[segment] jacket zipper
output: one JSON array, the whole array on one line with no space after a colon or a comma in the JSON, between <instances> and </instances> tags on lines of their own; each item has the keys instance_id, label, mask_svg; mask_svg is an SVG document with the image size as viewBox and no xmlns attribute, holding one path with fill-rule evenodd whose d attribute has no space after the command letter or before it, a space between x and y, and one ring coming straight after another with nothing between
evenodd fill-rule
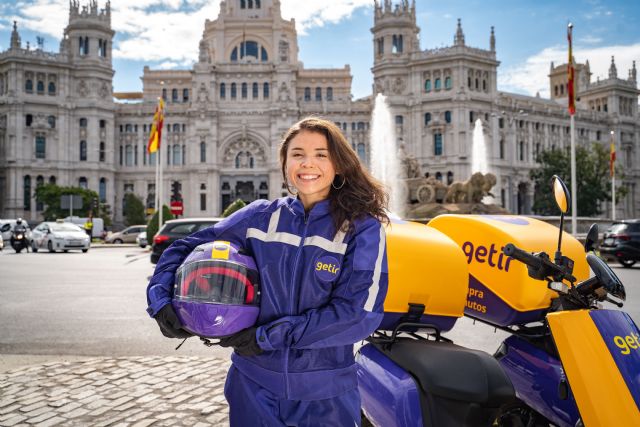
<instances>
[{"instance_id":1,"label":"jacket zipper","mask_svg":"<svg viewBox=\"0 0 640 427\"><path fill-rule=\"evenodd\" d=\"M294 271L294 279L291 287L289 293L289 300L290 306L289 315L293 315L294 297L294 287L297 282L298 274L298 265L301 251L304 245L304 241L306 237L307 232L308 220L308 216L305 212L304 217L304 224L303 233L301 237L301 241L297 251L295 260L293 265ZM285 398L290 400L290 389L288 379L288 361L289 357L290 347L286 347L285 358L284 374L285 378Z\"/></svg>"}]
</instances>

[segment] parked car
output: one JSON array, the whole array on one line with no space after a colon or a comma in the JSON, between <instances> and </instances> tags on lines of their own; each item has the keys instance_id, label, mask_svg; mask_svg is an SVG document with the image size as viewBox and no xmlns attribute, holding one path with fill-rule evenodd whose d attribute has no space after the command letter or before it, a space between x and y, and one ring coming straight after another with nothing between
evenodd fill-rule
<instances>
[{"instance_id":1,"label":"parked car","mask_svg":"<svg viewBox=\"0 0 640 427\"><path fill-rule=\"evenodd\" d=\"M43 222L36 227L32 232L31 245L32 251L36 252L40 249L46 249L50 252L55 252L60 249L67 253L70 250L81 250L85 253L90 249L90 239L85 230L74 224L65 222Z\"/></svg>"},{"instance_id":2,"label":"parked car","mask_svg":"<svg viewBox=\"0 0 640 427\"><path fill-rule=\"evenodd\" d=\"M132 225L119 232L112 233L108 235L105 239L105 243L113 243L117 244L124 243L136 243L136 239L139 233L146 230L147 225Z\"/></svg>"},{"instance_id":3,"label":"parked car","mask_svg":"<svg viewBox=\"0 0 640 427\"><path fill-rule=\"evenodd\" d=\"M0 251L3 250L4 247L4 243L1 232L0 235Z\"/></svg>"},{"instance_id":4,"label":"parked car","mask_svg":"<svg viewBox=\"0 0 640 427\"><path fill-rule=\"evenodd\" d=\"M640 219L616 221L604 234L602 243L600 246L600 253L605 259L617 261L628 269L640 260Z\"/></svg>"},{"instance_id":5,"label":"parked car","mask_svg":"<svg viewBox=\"0 0 640 427\"><path fill-rule=\"evenodd\" d=\"M184 218L182 219L170 220L166 222L153 239L151 257L151 263L156 264L164 250L172 244L175 240L183 238L198 231L213 225L222 220L222 218Z\"/></svg>"},{"instance_id":6,"label":"parked car","mask_svg":"<svg viewBox=\"0 0 640 427\"><path fill-rule=\"evenodd\" d=\"M146 231L142 231L144 232L139 233L137 237L136 238L136 242L141 248L145 248L148 244Z\"/></svg>"}]
</instances>

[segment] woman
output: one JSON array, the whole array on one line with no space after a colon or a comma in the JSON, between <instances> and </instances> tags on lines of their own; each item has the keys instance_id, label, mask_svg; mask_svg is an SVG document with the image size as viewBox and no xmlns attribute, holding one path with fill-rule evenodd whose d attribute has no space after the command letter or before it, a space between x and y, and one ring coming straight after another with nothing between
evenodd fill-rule
<instances>
[{"instance_id":1,"label":"woman","mask_svg":"<svg viewBox=\"0 0 640 427\"><path fill-rule=\"evenodd\" d=\"M360 403L352 344L369 336L380 324L387 285L387 262L383 222L389 222L385 210L388 197L381 187L362 166L358 158L338 128L332 122L317 118L306 118L292 126L286 134L279 150L282 172L287 188L297 197L285 197L272 202L261 200L252 203L216 225L176 242L164 252L147 289L150 316L155 317L165 335L177 338L187 336L169 303L175 272L186 256L198 245L216 240L237 242L252 254L260 271L262 292L260 313L256 327L247 329L222 340L221 345L235 348L225 387L225 394L230 406L230 424L240 426L360 425Z\"/></svg>"}]
</instances>

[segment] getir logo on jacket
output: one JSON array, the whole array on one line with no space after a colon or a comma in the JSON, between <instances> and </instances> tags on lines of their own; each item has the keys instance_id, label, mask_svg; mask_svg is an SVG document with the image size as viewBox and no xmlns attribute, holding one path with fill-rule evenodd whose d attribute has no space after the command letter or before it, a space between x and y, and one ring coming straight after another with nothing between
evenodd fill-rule
<instances>
[{"instance_id":1,"label":"getir logo on jacket","mask_svg":"<svg viewBox=\"0 0 640 427\"><path fill-rule=\"evenodd\" d=\"M337 278L340 271L340 265L337 259L331 256L322 256L315 261L314 265L315 273L318 278L323 281L331 281Z\"/></svg>"}]
</instances>

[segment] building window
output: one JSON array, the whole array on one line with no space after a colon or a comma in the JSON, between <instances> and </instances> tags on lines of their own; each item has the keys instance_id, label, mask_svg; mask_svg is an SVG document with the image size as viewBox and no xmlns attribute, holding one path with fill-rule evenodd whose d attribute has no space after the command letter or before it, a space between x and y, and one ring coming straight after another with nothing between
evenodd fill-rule
<instances>
[{"instance_id":1,"label":"building window","mask_svg":"<svg viewBox=\"0 0 640 427\"><path fill-rule=\"evenodd\" d=\"M383 55L384 53L384 38L382 37L378 39L377 40L377 51L378 55Z\"/></svg>"},{"instance_id":2,"label":"building window","mask_svg":"<svg viewBox=\"0 0 640 427\"><path fill-rule=\"evenodd\" d=\"M79 150L79 157L80 161L86 161L87 159L87 144L86 140L82 140L80 141Z\"/></svg>"},{"instance_id":3,"label":"building window","mask_svg":"<svg viewBox=\"0 0 640 427\"><path fill-rule=\"evenodd\" d=\"M245 82L244 81L241 85L241 95L242 99L246 99L247 97L247 83Z\"/></svg>"},{"instance_id":4,"label":"building window","mask_svg":"<svg viewBox=\"0 0 640 427\"><path fill-rule=\"evenodd\" d=\"M178 133L179 133L181 128L180 125L181 124L176 123L174 124L173 125L173 132Z\"/></svg>"},{"instance_id":5,"label":"building window","mask_svg":"<svg viewBox=\"0 0 640 427\"><path fill-rule=\"evenodd\" d=\"M448 171L447 174L447 185L451 185L453 182L453 173L452 171Z\"/></svg>"},{"instance_id":6,"label":"building window","mask_svg":"<svg viewBox=\"0 0 640 427\"><path fill-rule=\"evenodd\" d=\"M426 79L424 85L426 93L431 91L431 81L430 79Z\"/></svg>"},{"instance_id":7,"label":"building window","mask_svg":"<svg viewBox=\"0 0 640 427\"><path fill-rule=\"evenodd\" d=\"M315 90L315 101L321 101L322 99L322 97L321 92L322 94L322 89L320 87L316 87Z\"/></svg>"},{"instance_id":8,"label":"building window","mask_svg":"<svg viewBox=\"0 0 640 427\"><path fill-rule=\"evenodd\" d=\"M226 95L226 87L225 83L221 83L220 86L220 99L225 99Z\"/></svg>"},{"instance_id":9,"label":"building window","mask_svg":"<svg viewBox=\"0 0 640 427\"><path fill-rule=\"evenodd\" d=\"M403 116L401 115L396 115L395 118L395 122L396 126L402 126L403 124Z\"/></svg>"},{"instance_id":10,"label":"building window","mask_svg":"<svg viewBox=\"0 0 640 427\"><path fill-rule=\"evenodd\" d=\"M366 155L365 144L363 143L358 143L356 148L357 154L361 161L364 162L366 161Z\"/></svg>"},{"instance_id":11,"label":"building window","mask_svg":"<svg viewBox=\"0 0 640 427\"><path fill-rule=\"evenodd\" d=\"M392 38L392 53L402 53L403 51L403 36L401 35L393 35Z\"/></svg>"},{"instance_id":12,"label":"building window","mask_svg":"<svg viewBox=\"0 0 640 427\"><path fill-rule=\"evenodd\" d=\"M185 88L184 90L183 88L183 102L185 102L185 103L189 101L189 89Z\"/></svg>"},{"instance_id":13,"label":"building window","mask_svg":"<svg viewBox=\"0 0 640 427\"><path fill-rule=\"evenodd\" d=\"M519 157L520 161L524 161L525 157L525 146L524 141L520 141L519 144Z\"/></svg>"},{"instance_id":14,"label":"building window","mask_svg":"<svg viewBox=\"0 0 640 427\"><path fill-rule=\"evenodd\" d=\"M438 133L434 134L434 155L438 156L443 154L443 144L442 135L441 133Z\"/></svg>"},{"instance_id":15,"label":"building window","mask_svg":"<svg viewBox=\"0 0 640 427\"><path fill-rule=\"evenodd\" d=\"M80 37L79 40L79 53L81 56L88 55L89 53L89 38L87 37Z\"/></svg>"},{"instance_id":16,"label":"building window","mask_svg":"<svg viewBox=\"0 0 640 427\"><path fill-rule=\"evenodd\" d=\"M236 99L237 95L237 87L236 83L232 83L231 86L231 99Z\"/></svg>"},{"instance_id":17,"label":"building window","mask_svg":"<svg viewBox=\"0 0 640 427\"><path fill-rule=\"evenodd\" d=\"M40 94L44 94L45 89L43 80L42 82L40 79L37 83L37 93Z\"/></svg>"},{"instance_id":18,"label":"building window","mask_svg":"<svg viewBox=\"0 0 640 427\"><path fill-rule=\"evenodd\" d=\"M173 165L178 165L182 164L182 155L181 157L182 151L180 145L176 144L174 145L173 146Z\"/></svg>"},{"instance_id":19,"label":"building window","mask_svg":"<svg viewBox=\"0 0 640 427\"><path fill-rule=\"evenodd\" d=\"M105 203L106 203L107 195L106 180L104 177L99 179L99 198L100 202Z\"/></svg>"},{"instance_id":20,"label":"building window","mask_svg":"<svg viewBox=\"0 0 640 427\"><path fill-rule=\"evenodd\" d=\"M451 81L451 77L445 77L445 89L451 89L452 85Z\"/></svg>"},{"instance_id":21,"label":"building window","mask_svg":"<svg viewBox=\"0 0 640 427\"><path fill-rule=\"evenodd\" d=\"M440 90L441 88L441 79L436 77L434 85L435 90Z\"/></svg>"},{"instance_id":22,"label":"building window","mask_svg":"<svg viewBox=\"0 0 640 427\"><path fill-rule=\"evenodd\" d=\"M31 208L31 179L29 175L25 175L23 179L23 206L24 210L30 210Z\"/></svg>"},{"instance_id":23,"label":"building window","mask_svg":"<svg viewBox=\"0 0 640 427\"><path fill-rule=\"evenodd\" d=\"M253 99L257 99L259 95L259 90L258 83L254 82L252 85L252 97Z\"/></svg>"},{"instance_id":24,"label":"building window","mask_svg":"<svg viewBox=\"0 0 640 427\"><path fill-rule=\"evenodd\" d=\"M205 193L201 193L200 196L200 210L202 211L206 211L206 195Z\"/></svg>"},{"instance_id":25,"label":"building window","mask_svg":"<svg viewBox=\"0 0 640 427\"><path fill-rule=\"evenodd\" d=\"M332 87L328 87L326 90L326 100L329 101L333 101L333 91Z\"/></svg>"},{"instance_id":26,"label":"building window","mask_svg":"<svg viewBox=\"0 0 640 427\"><path fill-rule=\"evenodd\" d=\"M436 172L435 176L436 180L439 180L437 181L442 182L442 173L440 172Z\"/></svg>"},{"instance_id":27,"label":"building window","mask_svg":"<svg viewBox=\"0 0 640 427\"><path fill-rule=\"evenodd\" d=\"M474 123L475 115L473 111L470 111L469 113L469 117L470 123Z\"/></svg>"},{"instance_id":28,"label":"building window","mask_svg":"<svg viewBox=\"0 0 640 427\"><path fill-rule=\"evenodd\" d=\"M36 189L41 186L44 185L44 177L40 175L36 178ZM36 211L43 211L44 209L44 203L36 200Z\"/></svg>"},{"instance_id":29,"label":"building window","mask_svg":"<svg viewBox=\"0 0 640 427\"><path fill-rule=\"evenodd\" d=\"M133 148L131 145L126 145L125 150L125 165L128 166L133 166L134 161Z\"/></svg>"},{"instance_id":30,"label":"building window","mask_svg":"<svg viewBox=\"0 0 640 427\"><path fill-rule=\"evenodd\" d=\"M172 89L172 102L178 102L178 90L176 89Z\"/></svg>"},{"instance_id":31,"label":"building window","mask_svg":"<svg viewBox=\"0 0 640 427\"><path fill-rule=\"evenodd\" d=\"M488 90L487 89L486 79L485 81L484 78L482 82L483 90L484 91Z\"/></svg>"},{"instance_id":32,"label":"building window","mask_svg":"<svg viewBox=\"0 0 640 427\"><path fill-rule=\"evenodd\" d=\"M50 176L48 182L49 180L49 184L51 184L55 185L56 183L56 177L54 176Z\"/></svg>"},{"instance_id":33,"label":"building window","mask_svg":"<svg viewBox=\"0 0 640 427\"><path fill-rule=\"evenodd\" d=\"M499 143L499 153L500 159L504 159L505 157L505 144L503 139L501 139Z\"/></svg>"},{"instance_id":34,"label":"building window","mask_svg":"<svg viewBox=\"0 0 640 427\"><path fill-rule=\"evenodd\" d=\"M85 118L80 118L79 121L79 127L82 128L86 128L87 126L87 119Z\"/></svg>"},{"instance_id":35,"label":"building window","mask_svg":"<svg viewBox=\"0 0 640 427\"><path fill-rule=\"evenodd\" d=\"M35 157L38 159L45 159L46 155L46 139L44 135L38 134L40 135L36 135L35 140Z\"/></svg>"},{"instance_id":36,"label":"building window","mask_svg":"<svg viewBox=\"0 0 640 427\"><path fill-rule=\"evenodd\" d=\"M86 177L80 177L78 181L78 184L80 188L87 189L88 187L88 182Z\"/></svg>"},{"instance_id":37,"label":"building window","mask_svg":"<svg viewBox=\"0 0 640 427\"><path fill-rule=\"evenodd\" d=\"M263 62L267 62L268 60L268 55L266 49L263 47L261 47L261 61Z\"/></svg>"},{"instance_id":38,"label":"building window","mask_svg":"<svg viewBox=\"0 0 640 427\"><path fill-rule=\"evenodd\" d=\"M452 116L451 111L445 111L444 118L446 123L451 123L452 119Z\"/></svg>"},{"instance_id":39,"label":"building window","mask_svg":"<svg viewBox=\"0 0 640 427\"><path fill-rule=\"evenodd\" d=\"M49 82L48 87L48 94L51 95L55 95L56 93L56 86L54 82Z\"/></svg>"},{"instance_id":40,"label":"building window","mask_svg":"<svg viewBox=\"0 0 640 427\"><path fill-rule=\"evenodd\" d=\"M101 162L105 162L106 155L105 152L105 142L101 141L99 144L99 161Z\"/></svg>"},{"instance_id":41,"label":"building window","mask_svg":"<svg viewBox=\"0 0 640 427\"><path fill-rule=\"evenodd\" d=\"M599 141L601 140L601 131L596 131L596 140Z\"/></svg>"},{"instance_id":42,"label":"building window","mask_svg":"<svg viewBox=\"0 0 640 427\"><path fill-rule=\"evenodd\" d=\"M245 9L246 7L246 0L240 0L240 5L241 9Z\"/></svg>"},{"instance_id":43,"label":"building window","mask_svg":"<svg viewBox=\"0 0 640 427\"><path fill-rule=\"evenodd\" d=\"M432 117L431 118L431 113L428 113L428 112L424 114L424 124L425 126L429 125L430 122Z\"/></svg>"},{"instance_id":44,"label":"building window","mask_svg":"<svg viewBox=\"0 0 640 427\"><path fill-rule=\"evenodd\" d=\"M499 128L504 128L504 120L503 118L499 118L498 120Z\"/></svg>"},{"instance_id":45,"label":"building window","mask_svg":"<svg viewBox=\"0 0 640 427\"><path fill-rule=\"evenodd\" d=\"M264 99L268 99L269 97L269 83L264 83L263 88L263 97Z\"/></svg>"},{"instance_id":46,"label":"building window","mask_svg":"<svg viewBox=\"0 0 640 427\"><path fill-rule=\"evenodd\" d=\"M206 161L206 144L203 140L200 144L200 161L201 163L205 163Z\"/></svg>"},{"instance_id":47,"label":"building window","mask_svg":"<svg viewBox=\"0 0 640 427\"><path fill-rule=\"evenodd\" d=\"M30 93L34 92L33 91L33 82L31 79L27 79L25 83L25 92Z\"/></svg>"},{"instance_id":48,"label":"building window","mask_svg":"<svg viewBox=\"0 0 640 427\"><path fill-rule=\"evenodd\" d=\"M33 120L33 116L31 114L27 114L26 116L25 114L25 125L26 127L30 127L32 124Z\"/></svg>"},{"instance_id":49,"label":"building window","mask_svg":"<svg viewBox=\"0 0 640 427\"><path fill-rule=\"evenodd\" d=\"M310 87L305 87L304 90L304 101L310 101L311 99L311 91Z\"/></svg>"},{"instance_id":50,"label":"building window","mask_svg":"<svg viewBox=\"0 0 640 427\"><path fill-rule=\"evenodd\" d=\"M100 119L99 124L100 129L102 129L106 128L106 120L101 120Z\"/></svg>"},{"instance_id":51,"label":"building window","mask_svg":"<svg viewBox=\"0 0 640 427\"><path fill-rule=\"evenodd\" d=\"M164 88L162 90L162 98L165 102L167 99L167 90L168 89Z\"/></svg>"},{"instance_id":52,"label":"building window","mask_svg":"<svg viewBox=\"0 0 640 427\"><path fill-rule=\"evenodd\" d=\"M47 117L47 121L49 126L51 129L55 129L56 125L56 117L52 115L51 115Z\"/></svg>"}]
</instances>

